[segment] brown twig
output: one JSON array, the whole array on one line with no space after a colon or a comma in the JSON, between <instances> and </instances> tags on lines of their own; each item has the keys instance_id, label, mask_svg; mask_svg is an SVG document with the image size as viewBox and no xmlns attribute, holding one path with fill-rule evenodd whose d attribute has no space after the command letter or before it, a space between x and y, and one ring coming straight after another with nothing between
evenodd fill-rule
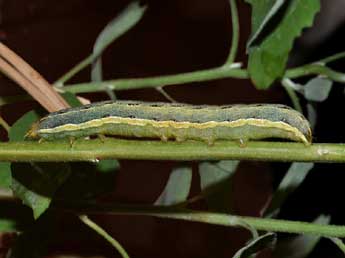
<instances>
[{"instance_id":1,"label":"brown twig","mask_svg":"<svg viewBox=\"0 0 345 258\"><path fill-rule=\"evenodd\" d=\"M20 57L6 46L0 42L0 68L8 77L16 82L23 88L35 99L44 107L50 112L69 107L68 103L64 100L44 78L34 69Z\"/></svg>"}]
</instances>

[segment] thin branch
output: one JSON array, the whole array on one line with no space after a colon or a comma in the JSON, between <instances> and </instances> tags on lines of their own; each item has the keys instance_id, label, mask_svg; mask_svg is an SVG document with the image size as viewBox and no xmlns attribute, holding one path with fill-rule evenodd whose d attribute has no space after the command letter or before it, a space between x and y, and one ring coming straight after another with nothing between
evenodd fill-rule
<instances>
[{"instance_id":1,"label":"thin branch","mask_svg":"<svg viewBox=\"0 0 345 258\"><path fill-rule=\"evenodd\" d=\"M287 70L284 76L285 78L289 78L291 79L305 76L314 75L322 75L334 81L342 83L345 83L345 73L341 73L333 70L332 69L320 64L311 64L307 65Z\"/></svg>"},{"instance_id":2,"label":"thin branch","mask_svg":"<svg viewBox=\"0 0 345 258\"><path fill-rule=\"evenodd\" d=\"M56 202L54 208L80 213L91 214L133 215L151 216L161 218L182 220L194 222L198 222L231 227L243 227L244 223L257 230L303 234L314 234L326 237L345 237L345 226L317 224L306 222L250 217L208 212L157 206L120 205L108 204L100 204L88 202L69 203L63 202Z\"/></svg>"},{"instance_id":3,"label":"thin branch","mask_svg":"<svg viewBox=\"0 0 345 258\"><path fill-rule=\"evenodd\" d=\"M290 162L292 161L309 162L326 162L341 163L345 162L345 144L314 144L307 146L301 143L287 142L274 142L252 141L246 143L245 147L241 147L239 143L234 141L217 141L211 146L203 142L199 141L173 142L175 141L163 142L156 140L131 140L117 139L109 137L102 141L98 139L90 140L76 140L71 148L69 141L35 142L14 142L0 143L0 161L28 162L33 161L39 161L43 162L52 161L87 161L96 162L102 159L126 159L149 160L223 160L227 159L242 160L252 160Z\"/></svg>"},{"instance_id":4,"label":"thin branch","mask_svg":"<svg viewBox=\"0 0 345 258\"><path fill-rule=\"evenodd\" d=\"M0 126L1 126L5 129L7 133L10 131L10 127L6 121L0 116Z\"/></svg>"},{"instance_id":5,"label":"thin branch","mask_svg":"<svg viewBox=\"0 0 345 258\"><path fill-rule=\"evenodd\" d=\"M76 65L62 76L55 82L54 81L54 85L57 87L61 87L64 86L64 83L89 65L98 57L91 54L90 55Z\"/></svg>"},{"instance_id":6,"label":"thin branch","mask_svg":"<svg viewBox=\"0 0 345 258\"><path fill-rule=\"evenodd\" d=\"M298 97L295 91L294 90L293 82L291 80L287 79L283 79L282 82L282 84L284 88L289 96L291 101L292 101L293 105L293 107L301 113L303 113L303 110Z\"/></svg>"},{"instance_id":7,"label":"thin branch","mask_svg":"<svg viewBox=\"0 0 345 258\"><path fill-rule=\"evenodd\" d=\"M244 79L248 78L248 74L246 70L234 68L230 65L225 66L191 72L169 75L158 76L143 78L139 78L121 79L99 82L81 83L77 84L67 85L63 90L73 93L79 93L98 92L103 91L107 88L113 90L127 90L131 89L152 88L171 85L208 81L216 79L229 78L239 78Z\"/></svg>"},{"instance_id":8,"label":"thin branch","mask_svg":"<svg viewBox=\"0 0 345 258\"><path fill-rule=\"evenodd\" d=\"M29 80L20 73L12 66L1 57L0 58L0 69L6 76L14 81L29 92L30 95L35 96L36 100L40 103L45 103L48 105L44 105L46 109L50 111L54 111L55 108L56 107L49 102L46 102L46 95Z\"/></svg>"},{"instance_id":9,"label":"thin branch","mask_svg":"<svg viewBox=\"0 0 345 258\"><path fill-rule=\"evenodd\" d=\"M226 64L230 64L234 62L236 58L238 48L239 40L239 22L238 11L236 3L236 0L229 0L230 8L231 12L232 26L232 39L230 51L229 55L227 59Z\"/></svg>"},{"instance_id":10,"label":"thin branch","mask_svg":"<svg viewBox=\"0 0 345 258\"><path fill-rule=\"evenodd\" d=\"M117 240L110 236L107 232L94 222L85 215L80 215L79 218L81 221L96 232L109 242L120 254L123 258L130 258L127 252L126 251Z\"/></svg>"},{"instance_id":11,"label":"thin branch","mask_svg":"<svg viewBox=\"0 0 345 258\"><path fill-rule=\"evenodd\" d=\"M330 56L319 60L314 63L320 63L324 64L328 63L333 62L340 59L345 58L345 51L343 52L341 52Z\"/></svg>"},{"instance_id":12,"label":"thin branch","mask_svg":"<svg viewBox=\"0 0 345 258\"><path fill-rule=\"evenodd\" d=\"M39 101L41 105L45 107L50 112L65 108L70 106L67 103L40 74L19 56L14 52L6 46L0 42L0 56L3 60L2 61L1 69L7 76L15 81L32 96ZM18 77L23 77L19 80Z\"/></svg>"},{"instance_id":13,"label":"thin branch","mask_svg":"<svg viewBox=\"0 0 345 258\"><path fill-rule=\"evenodd\" d=\"M345 245L341 239L336 237L330 237L329 239L341 250L344 255L345 253Z\"/></svg>"},{"instance_id":14,"label":"thin branch","mask_svg":"<svg viewBox=\"0 0 345 258\"><path fill-rule=\"evenodd\" d=\"M119 79L100 82L81 83L69 85L64 90L75 94L79 93L98 92L103 91L107 88L113 90L127 90L132 89L153 88L165 86L208 81L218 79L231 78L244 79L248 79L249 77L247 70L235 68L230 65L226 65L220 67L197 71L170 75L157 76L144 78L139 78ZM319 64L312 64L290 69L286 71L284 78L291 78L289 79L312 75L322 75L327 77L330 79L338 82L345 83L345 74L338 72Z\"/></svg>"},{"instance_id":15,"label":"thin branch","mask_svg":"<svg viewBox=\"0 0 345 258\"><path fill-rule=\"evenodd\" d=\"M157 87L156 90L161 94L169 101L173 103L174 103L178 102L166 92L163 87Z\"/></svg>"}]
</instances>

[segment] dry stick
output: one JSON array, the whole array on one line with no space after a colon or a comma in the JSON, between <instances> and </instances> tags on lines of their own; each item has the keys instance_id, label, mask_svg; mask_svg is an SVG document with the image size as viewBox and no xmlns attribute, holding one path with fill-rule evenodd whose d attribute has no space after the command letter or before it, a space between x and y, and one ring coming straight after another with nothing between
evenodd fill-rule
<instances>
[{"instance_id":1,"label":"dry stick","mask_svg":"<svg viewBox=\"0 0 345 258\"><path fill-rule=\"evenodd\" d=\"M0 57L0 68L4 73L4 74L27 90L32 96L35 96L36 100L40 103L45 103L47 98L45 94L40 91L33 83L24 77L17 70L7 63L4 59ZM44 107L48 110L55 108L48 102L49 105L44 105Z\"/></svg>"},{"instance_id":2,"label":"dry stick","mask_svg":"<svg viewBox=\"0 0 345 258\"><path fill-rule=\"evenodd\" d=\"M36 99L36 95L32 93L38 91L32 91L33 86L39 91L46 97L40 100L37 97L37 100L50 112L65 108L70 106L67 103L53 88L41 75L20 57L6 46L0 42L0 55L4 59L10 64L24 77L32 83L27 88L28 84L23 85L19 84L27 91Z\"/></svg>"}]
</instances>

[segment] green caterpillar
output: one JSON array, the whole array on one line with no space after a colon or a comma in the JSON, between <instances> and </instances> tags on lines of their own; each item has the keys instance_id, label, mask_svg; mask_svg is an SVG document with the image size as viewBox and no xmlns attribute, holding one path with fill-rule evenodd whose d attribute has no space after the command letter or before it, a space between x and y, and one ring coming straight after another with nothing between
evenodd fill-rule
<instances>
[{"instance_id":1,"label":"green caterpillar","mask_svg":"<svg viewBox=\"0 0 345 258\"><path fill-rule=\"evenodd\" d=\"M216 106L206 105L193 105L170 103L129 101L107 101L87 105L75 108L66 109L52 113L44 117L32 126L31 130L27 133L27 137L33 139L55 140L65 138L73 139L93 135L111 135L132 138L159 138L164 141L171 139L182 141L190 139L206 141L211 144L217 139L242 141L270 138L286 139L303 143L307 145L311 144L311 130L308 122L302 114L284 105L266 104Z\"/></svg>"}]
</instances>

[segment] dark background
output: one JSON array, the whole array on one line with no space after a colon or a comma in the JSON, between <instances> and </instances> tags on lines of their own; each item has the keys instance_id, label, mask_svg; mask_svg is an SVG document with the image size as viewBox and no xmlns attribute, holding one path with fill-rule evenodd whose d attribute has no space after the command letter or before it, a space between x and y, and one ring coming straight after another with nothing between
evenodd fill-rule
<instances>
[{"instance_id":1,"label":"dark background","mask_svg":"<svg viewBox=\"0 0 345 258\"><path fill-rule=\"evenodd\" d=\"M227 58L231 37L231 22L227 0L204 1L198 0L176 0L172 1L148 1L149 8L139 24L109 47L103 55L105 79L140 77L178 73L220 66ZM91 53L95 39L102 29L129 1L62 0L58 1L36 0L0 0L0 40L21 56L51 82L55 80L81 60ZM248 234L242 230L199 224L139 217L111 216L99 216L94 219L120 241L132 257L229 257L247 241ZM283 207L281 218L310 221L320 214L331 214L333 224L344 224L342 202L344 165L316 165L299 190L295 192ZM267 91L257 91L249 81L227 79L193 84L165 87L166 91L179 102L202 104L251 103L256 102L290 104L289 99L279 83ZM174 162L121 161L122 168L114 180L112 193L102 198L108 201L131 203L152 203L162 190L173 166ZM342 13L345 7L340 1L323 1L322 13L318 15L316 28L308 31L297 42L289 64L294 66L321 58L344 50L344 18ZM256 216L272 191L286 171L288 164L270 164L258 162L242 162L235 179L235 209L238 214ZM102 239L70 215L63 215L57 219L53 229L54 241L49 247L51 254L74 254L90 256L96 255L114 257L114 250ZM335 84L328 100L317 105L318 121L314 134L316 142L344 142L343 109L344 97L342 85ZM238 60L246 65L245 42L250 33L250 7L239 0L239 8L241 28L241 38ZM152 101L165 101L164 97L154 89L116 92L119 99L136 99ZM31 101L18 105L10 105L0 108L1 115L11 124L23 114L37 105ZM0 75L0 96L24 94L18 86ZM341 254L329 241L323 240L313 254L321 257L327 254L334 257ZM90 69L85 69L70 82L90 81ZM194 180L191 196L200 192L195 163ZM86 94L92 101L106 98L105 94ZM344 61L332 64L335 69L343 70ZM195 208L206 208L205 203L195 203Z\"/></svg>"}]
</instances>

